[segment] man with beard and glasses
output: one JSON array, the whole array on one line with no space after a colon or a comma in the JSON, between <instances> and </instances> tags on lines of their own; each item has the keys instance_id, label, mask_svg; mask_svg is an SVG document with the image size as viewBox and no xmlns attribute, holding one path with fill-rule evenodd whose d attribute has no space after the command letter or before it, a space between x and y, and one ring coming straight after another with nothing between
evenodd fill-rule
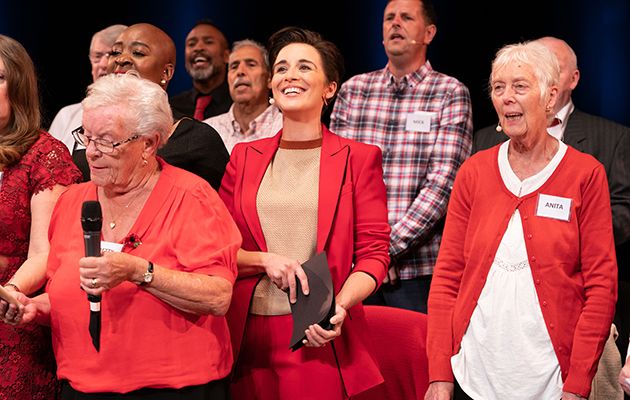
<instances>
[{"instance_id":1,"label":"man with beard and glasses","mask_svg":"<svg viewBox=\"0 0 630 400\"><path fill-rule=\"evenodd\" d=\"M282 115L278 107L273 104L273 99L269 97L270 75L270 69L267 49L259 43L248 39L234 42L229 58L227 79L231 98L234 102L229 111L203 121L215 129L222 138L227 149L231 153L233 147L240 142L247 142L275 135L282 127Z\"/></svg>"},{"instance_id":2,"label":"man with beard and glasses","mask_svg":"<svg viewBox=\"0 0 630 400\"><path fill-rule=\"evenodd\" d=\"M226 80L226 66L230 52L226 37L216 25L208 20L202 20L197 22L187 36L185 44L185 67L193 82L193 88L170 98L175 119L186 116L201 120L227 112L232 103Z\"/></svg>"}]
</instances>

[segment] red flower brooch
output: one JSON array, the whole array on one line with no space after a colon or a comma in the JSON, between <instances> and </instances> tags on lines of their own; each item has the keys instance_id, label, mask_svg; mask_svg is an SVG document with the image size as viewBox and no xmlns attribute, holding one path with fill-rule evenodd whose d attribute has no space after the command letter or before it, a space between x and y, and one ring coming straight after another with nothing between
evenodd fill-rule
<instances>
[{"instance_id":1,"label":"red flower brooch","mask_svg":"<svg viewBox=\"0 0 630 400\"><path fill-rule=\"evenodd\" d=\"M136 248L142 244L142 242L137 234L132 233L124 239L123 245L124 247L129 246L135 249Z\"/></svg>"}]
</instances>

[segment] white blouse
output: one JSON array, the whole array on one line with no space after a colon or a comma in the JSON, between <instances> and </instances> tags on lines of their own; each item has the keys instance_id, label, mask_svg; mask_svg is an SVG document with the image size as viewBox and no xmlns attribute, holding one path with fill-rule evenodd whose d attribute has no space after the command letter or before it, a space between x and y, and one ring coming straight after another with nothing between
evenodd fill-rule
<instances>
[{"instance_id":1,"label":"white blouse","mask_svg":"<svg viewBox=\"0 0 630 400\"><path fill-rule=\"evenodd\" d=\"M544 322L528 261L521 218L518 208L512 216L497 251L486 281L466 332L463 337L460 352L451 358L454 375L464 392L474 399L490 400L495 399L559 399L562 394L562 382L560 366ZM559 150L546 167L537 174L522 181L515 175L508 161L508 140L499 148L498 160L501 177L508 190L520 197L529 194L541 187L557 167L567 150L566 144L559 142Z\"/></svg>"}]
</instances>

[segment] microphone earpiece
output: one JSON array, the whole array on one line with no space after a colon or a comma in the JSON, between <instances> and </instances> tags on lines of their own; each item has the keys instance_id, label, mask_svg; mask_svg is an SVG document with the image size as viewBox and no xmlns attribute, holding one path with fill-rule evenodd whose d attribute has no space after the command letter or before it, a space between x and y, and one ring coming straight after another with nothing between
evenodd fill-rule
<instances>
[{"instance_id":1,"label":"microphone earpiece","mask_svg":"<svg viewBox=\"0 0 630 400\"><path fill-rule=\"evenodd\" d=\"M499 124L498 123L495 129L497 132L501 132L502 130L502 126Z\"/></svg>"}]
</instances>

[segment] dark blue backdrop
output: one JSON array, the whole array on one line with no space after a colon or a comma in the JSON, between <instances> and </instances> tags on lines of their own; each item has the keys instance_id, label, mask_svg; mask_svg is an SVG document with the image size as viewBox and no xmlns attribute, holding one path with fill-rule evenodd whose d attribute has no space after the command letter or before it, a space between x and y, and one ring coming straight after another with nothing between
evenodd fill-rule
<instances>
[{"instance_id":1,"label":"dark blue backdrop","mask_svg":"<svg viewBox=\"0 0 630 400\"><path fill-rule=\"evenodd\" d=\"M383 67L386 61L381 42L381 21L385 0L320 0L309 2L251 0L196 0L160 1L138 0L128 3L85 3L81 8L61 2L0 1L0 33L14 37L23 43L35 61L39 73L45 118L47 124L61 106L79 101L90 80L87 52L92 33L114 23L150 22L160 26L173 37L178 47L178 66L169 90L172 94L188 88L191 82L183 66L183 45L185 37L194 21L209 17L222 27L231 42L248 37L264 42L271 33L285 25L300 25L320 32L339 46L346 59L347 76ZM582 76L574 97L577 106L588 112L598 114L630 126L630 0L531 0L492 6L492 2L461 0L435 0L438 13L438 34L430 49L429 57L435 69L457 77L469 87L473 101L475 129L496 121L486 90L490 62L496 50L504 44L549 35L564 38L576 51ZM98 12L88 10L100 7Z\"/></svg>"}]
</instances>

